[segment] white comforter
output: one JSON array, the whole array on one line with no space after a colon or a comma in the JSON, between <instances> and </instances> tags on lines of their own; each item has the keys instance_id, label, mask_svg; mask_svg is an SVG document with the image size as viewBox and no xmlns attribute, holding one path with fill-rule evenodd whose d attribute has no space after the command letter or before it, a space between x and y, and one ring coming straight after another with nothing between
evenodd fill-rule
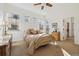
<instances>
[{"instance_id":1,"label":"white comforter","mask_svg":"<svg viewBox=\"0 0 79 59\"><path fill-rule=\"evenodd\" d=\"M47 34L38 34L34 35L27 35L25 38L27 48L28 52L28 54L32 55L33 54L35 49L43 45L45 45L52 41L52 38Z\"/></svg>"}]
</instances>

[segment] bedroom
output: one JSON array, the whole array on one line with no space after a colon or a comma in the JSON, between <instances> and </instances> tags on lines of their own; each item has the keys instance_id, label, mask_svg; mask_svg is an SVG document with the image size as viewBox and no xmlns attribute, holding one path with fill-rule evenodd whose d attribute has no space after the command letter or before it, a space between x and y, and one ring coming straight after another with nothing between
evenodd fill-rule
<instances>
[{"instance_id":1,"label":"bedroom","mask_svg":"<svg viewBox=\"0 0 79 59\"><path fill-rule=\"evenodd\" d=\"M10 38L12 39L11 44L12 42L12 46L11 53L9 50L9 54L13 56L13 55L17 56L15 55L22 55L27 56L26 52L27 52L26 48L28 41L26 44L26 37L25 39L26 35L28 37L32 37L31 39L33 40L39 38L41 36L43 37L40 38L45 38L45 44L41 43L33 46L32 45L36 43L37 42L39 43L39 40L35 40L34 43L28 44L32 47L29 47L30 52L32 55L40 55L43 56L41 55L55 56L53 55L58 56L65 55L64 53L63 55L63 49L61 47L63 46L61 44L65 45L66 47L68 42L70 44L71 43L79 45L77 44L79 44L78 35L78 24L79 20L78 16L79 4L76 3L72 4L74 3L67 4L69 3L58 3L52 4L53 6L52 8L45 6L46 7L42 10L41 11L41 7L40 5L36 6L33 6L34 3L10 3L12 4L6 3L0 3L0 27L1 25L0 29L1 33L0 31L0 43L1 47L4 43L3 42L8 40L8 38ZM79 55L78 50L77 51L77 52L70 53L73 51L73 48L71 52L64 48L64 52L66 50L68 53L65 54L68 55ZM67 26L67 23L71 24L70 25L69 30L68 29L69 33L68 35L66 29ZM31 53L34 51L33 50L31 50L35 47L34 46L36 46L37 49L35 50L36 54L33 54ZM70 40L67 40L66 45L61 42L63 42L67 39L69 39L66 37L69 37ZM51 35L55 32L57 35L57 37L55 38ZM47 44L49 45L40 47L38 48L39 45L40 46L42 44L44 44L45 45ZM52 40L52 43L48 44L51 40ZM70 42L73 41L73 35L74 37L74 42ZM78 49L79 47L75 46L72 48L76 47ZM43 41L43 39L39 39L42 41ZM73 25L74 22L74 27L71 25ZM29 36L26 34L30 34ZM42 35L39 35L40 34L42 33ZM3 39L7 38L6 40ZM25 50L22 52L20 51ZM43 5L45 5L44 3ZM42 36L43 34L44 36ZM56 36L55 34L54 36ZM49 37L50 39L48 39ZM61 46L59 46L60 44ZM74 28L74 31L73 29ZM11 35L8 35L9 34ZM54 46L51 46L52 45Z\"/></svg>"}]
</instances>

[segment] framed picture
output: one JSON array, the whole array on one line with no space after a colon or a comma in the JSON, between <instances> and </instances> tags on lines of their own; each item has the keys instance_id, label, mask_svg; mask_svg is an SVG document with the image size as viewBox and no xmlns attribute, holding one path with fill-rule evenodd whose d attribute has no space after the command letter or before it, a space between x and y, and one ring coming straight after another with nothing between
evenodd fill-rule
<instances>
[{"instance_id":1,"label":"framed picture","mask_svg":"<svg viewBox=\"0 0 79 59\"><path fill-rule=\"evenodd\" d=\"M10 16L8 16L7 25L8 30L19 30L19 15L13 14Z\"/></svg>"},{"instance_id":2,"label":"framed picture","mask_svg":"<svg viewBox=\"0 0 79 59\"><path fill-rule=\"evenodd\" d=\"M58 23L52 23L52 28L53 28L56 33L57 31Z\"/></svg>"},{"instance_id":3,"label":"framed picture","mask_svg":"<svg viewBox=\"0 0 79 59\"><path fill-rule=\"evenodd\" d=\"M41 24L39 24L39 29L42 30L43 30L43 25Z\"/></svg>"},{"instance_id":4,"label":"framed picture","mask_svg":"<svg viewBox=\"0 0 79 59\"><path fill-rule=\"evenodd\" d=\"M29 16L24 16L24 18L25 22L29 22Z\"/></svg>"},{"instance_id":5,"label":"framed picture","mask_svg":"<svg viewBox=\"0 0 79 59\"><path fill-rule=\"evenodd\" d=\"M58 24L56 23L52 23L52 28L57 28L57 26Z\"/></svg>"},{"instance_id":6,"label":"framed picture","mask_svg":"<svg viewBox=\"0 0 79 59\"><path fill-rule=\"evenodd\" d=\"M47 21L45 21L46 25L46 33L49 34L49 30L50 30L49 26L49 22Z\"/></svg>"}]
</instances>

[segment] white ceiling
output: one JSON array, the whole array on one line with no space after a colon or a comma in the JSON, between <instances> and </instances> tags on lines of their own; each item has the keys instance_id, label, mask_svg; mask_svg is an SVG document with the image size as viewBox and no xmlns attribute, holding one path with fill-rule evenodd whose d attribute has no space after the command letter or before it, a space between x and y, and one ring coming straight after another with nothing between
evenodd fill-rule
<instances>
[{"instance_id":1,"label":"white ceiling","mask_svg":"<svg viewBox=\"0 0 79 59\"><path fill-rule=\"evenodd\" d=\"M73 16L75 13L79 13L77 12L79 9L79 4L75 3L68 3L70 4L66 3L53 3L52 2L53 6L52 8L45 6L44 10L41 10L41 6L40 5L36 6L32 5L35 3L12 3L12 5L22 8L26 10L29 10L38 14L43 15L47 17L58 17L71 16L69 15Z\"/></svg>"},{"instance_id":2,"label":"white ceiling","mask_svg":"<svg viewBox=\"0 0 79 59\"><path fill-rule=\"evenodd\" d=\"M21 8L32 11L33 12L44 15L45 13L46 15L47 10L51 10L53 7L51 8L46 6L45 5L45 3L44 3L41 5L34 6L33 4L35 3L14 3L11 5L14 5ZM43 5L46 7L43 9L45 10L41 10L41 6Z\"/></svg>"}]
</instances>

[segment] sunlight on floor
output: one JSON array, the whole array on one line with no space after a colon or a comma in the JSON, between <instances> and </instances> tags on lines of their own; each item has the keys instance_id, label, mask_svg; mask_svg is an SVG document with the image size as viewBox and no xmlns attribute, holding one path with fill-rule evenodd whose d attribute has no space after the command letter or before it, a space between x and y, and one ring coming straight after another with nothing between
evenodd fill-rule
<instances>
[{"instance_id":1,"label":"sunlight on floor","mask_svg":"<svg viewBox=\"0 0 79 59\"><path fill-rule=\"evenodd\" d=\"M62 48L61 47L62 53L63 51L64 56L71 56L67 51ZM54 42L49 43L53 45L57 45L59 44L55 41L56 42Z\"/></svg>"},{"instance_id":2,"label":"sunlight on floor","mask_svg":"<svg viewBox=\"0 0 79 59\"><path fill-rule=\"evenodd\" d=\"M63 49L61 49L65 57L66 56L71 56L69 53L62 48Z\"/></svg>"}]
</instances>

